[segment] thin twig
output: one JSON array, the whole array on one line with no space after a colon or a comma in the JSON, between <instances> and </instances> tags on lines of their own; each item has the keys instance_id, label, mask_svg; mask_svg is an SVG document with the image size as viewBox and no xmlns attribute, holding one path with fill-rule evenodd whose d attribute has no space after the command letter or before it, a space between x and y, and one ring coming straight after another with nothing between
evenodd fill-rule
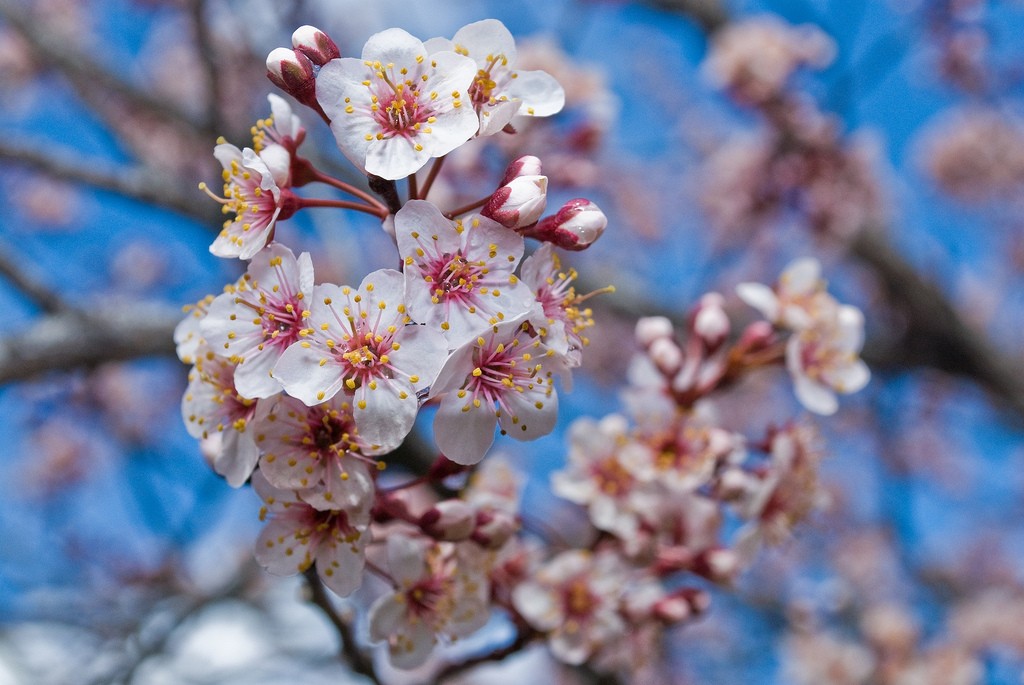
<instances>
[{"instance_id":1,"label":"thin twig","mask_svg":"<svg viewBox=\"0 0 1024 685\"><path fill-rule=\"evenodd\" d=\"M310 592L310 601L320 609L336 629L341 639L341 655L347 660L354 671L369 678L372 682L380 684L381 680L377 674L371 657L365 653L356 640L352 626L349 622L337 612L328 593L318 575L314 566L310 566L303 574Z\"/></svg>"},{"instance_id":2,"label":"thin twig","mask_svg":"<svg viewBox=\"0 0 1024 685\"><path fill-rule=\"evenodd\" d=\"M41 310L46 313L53 314L63 311L68 308L60 296L34 277L26 272L12 257L14 251L10 246L4 243L0 243L0 275L16 288Z\"/></svg>"},{"instance_id":3,"label":"thin twig","mask_svg":"<svg viewBox=\"0 0 1024 685\"><path fill-rule=\"evenodd\" d=\"M219 94L223 92L222 77L215 48L215 42L209 28L209 24L206 19L206 0L189 0L188 5L189 14L196 42L196 50L205 74L206 106L206 132L227 131L221 113Z\"/></svg>"},{"instance_id":4,"label":"thin twig","mask_svg":"<svg viewBox=\"0 0 1024 685\"><path fill-rule=\"evenodd\" d=\"M525 627L519 631L513 641L506 645L497 648L489 652L460 661L447 663L435 676L435 682L439 684L464 672L483 664L501 661L506 658L521 651L532 641L537 638L539 634Z\"/></svg>"}]
</instances>

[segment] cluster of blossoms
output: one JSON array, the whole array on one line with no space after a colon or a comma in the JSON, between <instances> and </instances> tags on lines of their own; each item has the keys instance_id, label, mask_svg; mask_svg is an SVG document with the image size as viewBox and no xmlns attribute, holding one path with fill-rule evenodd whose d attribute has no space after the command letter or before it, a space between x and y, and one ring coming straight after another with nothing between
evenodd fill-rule
<instances>
[{"instance_id":1,"label":"cluster of blossoms","mask_svg":"<svg viewBox=\"0 0 1024 685\"><path fill-rule=\"evenodd\" d=\"M818 447L811 428L793 421L754 443L718 425L704 398L745 372L787 358L802 402L820 414L835 411L833 392L850 392L868 380L858 359L860 314L828 297L812 263L789 268L778 288L745 285L740 293L780 328L793 331L787 344L767 321L751 326L733 345L721 295L706 294L687 321L687 341L681 344L669 319L643 318L636 327L639 348L625 414L578 421L570 431L569 465L552 480L555 494L586 509L595 534L584 548L549 539L550 550L518 537L520 476L501 458L486 459L498 432L523 442L552 432L558 415L557 390L580 364L593 318L557 250L583 250L600 237L608 220L595 204L579 197L546 215L547 180L538 158L526 154L511 162L495 188L477 202L451 210L427 199L446 155L476 137L513 134L520 118L555 114L565 99L560 85L543 71L516 70L515 42L501 23L487 19L426 43L397 28L371 36L359 58L345 57L325 33L307 25L293 34L293 47L273 50L267 60L269 79L328 123L340 150L368 178L369 192L327 175L298 153L307 131L284 98L270 95L272 116L254 126L252 148L219 141L214 154L223 166L223 196L214 195L229 216L210 251L249 262L242 278L195 304L176 331L179 357L192 368L181 412L214 470L236 488L250 483L263 502L256 558L269 572L284 575L306 572L340 595L351 596L371 571L391 587L369 607L369 638L387 644L391 662L400 669L423 666L436 644L468 635L485 624L496 607L507 612L523 643L545 638L559 660L634 671L652 659L660 632L706 610L707 592L678 579L689 576L727 584L760 540L777 541L823 500L817 484ZM310 254L296 254L277 238L280 223L306 207L332 207L373 214L393 241L400 268L372 270L357 284L317 283ZM431 405L437 459L404 482L381 480L389 463L416 470L402 446L422 409ZM313 182L330 185L349 199L306 199L295 190ZM727 511L747 521L731 548L722 538ZM451 492L449 476L472 471L461 491ZM403 200L395 182L403 178L409 193ZM526 258L527 239L539 243Z\"/></svg>"},{"instance_id":2,"label":"cluster of blossoms","mask_svg":"<svg viewBox=\"0 0 1024 685\"><path fill-rule=\"evenodd\" d=\"M865 137L845 139L839 123L788 87L794 71L801 66L825 67L835 52L830 40L811 26L792 27L769 15L733 23L715 40L704 67L713 83L741 105L755 109L767 126L755 133L745 133L726 140L708 156L700 173L704 181L700 199L711 222L725 232L743 234L789 212L797 213L815 232L845 238L884 217L882 194L873 171L877 155L874 143Z\"/></svg>"}]
</instances>

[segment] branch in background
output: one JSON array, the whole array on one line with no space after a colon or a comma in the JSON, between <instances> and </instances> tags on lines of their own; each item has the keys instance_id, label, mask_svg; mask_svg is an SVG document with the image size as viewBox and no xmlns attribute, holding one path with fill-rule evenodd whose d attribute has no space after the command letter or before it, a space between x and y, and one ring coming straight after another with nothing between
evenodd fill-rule
<instances>
[{"instance_id":1,"label":"branch in background","mask_svg":"<svg viewBox=\"0 0 1024 685\"><path fill-rule=\"evenodd\" d=\"M178 178L141 168L129 168L103 161L82 159L75 156L73 152L38 143L16 145L5 139L0 139L0 159L15 164L24 165L57 179L91 186L98 189L109 191L140 202L166 208L219 230L222 219L219 205L202 201L202 195L196 190L182 188Z\"/></svg>"},{"instance_id":2,"label":"branch in background","mask_svg":"<svg viewBox=\"0 0 1024 685\"><path fill-rule=\"evenodd\" d=\"M46 372L94 367L103 363L157 355L165 356L174 354L173 330L182 316L180 310L159 304L112 304L88 312L68 310L43 316L23 331L0 339L0 385L27 379Z\"/></svg>"},{"instance_id":3,"label":"branch in background","mask_svg":"<svg viewBox=\"0 0 1024 685\"><path fill-rule=\"evenodd\" d=\"M303 573L310 595L310 601L320 609L336 629L341 639L341 655L347 660L354 671L369 678L372 682L380 685L381 681L377 674L371 657L364 652L355 638L352 624L335 609L331 598L317 574L316 568L312 566Z\"/></svg>"},{"instance_id":4,"label":"branch in background","mask_svg":"<svg viewBox=\"0 0 1024 685\"><path fill-rule=\"evenodd\" d=\"M59 295L29 274L24 271L10 256L14 252L6 245L0 242L0 278L5 279L41 310L49 314L56 314L68 308Z\"/></svg>"},{"instance_id":5,"label":"branch in background","mask_svg":"<svg viewBox=\"0 0 1024 685\"><path fill-rule=\"evenodd\" d=\"M227 127L221 115L219 94L223 91L222 76L214 46L214 41L205 18L207 6L206 0L188 0L188 10L196 43L196 50L204 71L206 91L206 123L205 130L210 131L228 131Z\"/></svg>"},{"instance_id":6,"label":"branch in background","mask_svg":"<svg viewBox=\"0 0 1024 685\"><path fill-rule=\"evenodd\" d=\"M70 44L66 39L48 32L45 26L10 0L0 0L0 16L28 45L36 58L41 63L60 72L74 82L86 84L93 89L99 88L130 103L132 107L165 121L173 123L190 133L205 130L201 122L174 103L141 90L131 83L118 78L116 69L106 67L97 63L86 53Z\"/></svg>"}]
</instances>

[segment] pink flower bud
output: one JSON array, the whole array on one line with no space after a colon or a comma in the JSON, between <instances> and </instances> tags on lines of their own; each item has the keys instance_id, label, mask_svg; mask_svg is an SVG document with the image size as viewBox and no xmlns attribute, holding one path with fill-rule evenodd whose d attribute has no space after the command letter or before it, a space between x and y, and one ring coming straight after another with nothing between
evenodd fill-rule
<instances>
[{"instance_id":1,"label":"pink flower bud","mask_svg":"<svg viewBox=\"0 0 1024 685\"><path fill-rule=\"evenodd\" d=\"M310 107L319 108L315 94L315 75L312 62L303 54L287 48L276 48L269 53L266 62L268 78L277 86L300 102Z\"/></svg>"},{"instance_id":2,"label":"pink flower bud","mask_svg":"<svg viewBox=\"0 0 1024 685\"><path fill-rule=\"evenodd\" d=\"M719 293L707 293L702 297L692 315L692 321L691 325L694 333L700 337L709 349L713 349L719 347L729 335L730 329L730 322L723 308L724 299Z\"/></svg>"},{"instance_id":3,"label":"pink flower bud","mask_svg":"<svg viewBox=\"0 0 1024 685\"><path fill-rule=\"evenodd\" d=\"M457 541L467 539L473 534L476 521L476 513L473 508L462 500L443 500L422 515L419 522L420 527L426 534L439 540L450 541Z\"/></svg>"},{"instance_id":4,"label":"pink flower bud","mask_svg":"<svg viewBox=\"0 0 1024 685\"><path fill-rule=\"evenodd\" d=\"M512 178L496 190L480 213L509 228L516 229L533 225L539 220L546 207L547 177L542 175L523 175Z\"/></svg>"},{"instance_id":5,"label":"pink flower bud","mask_svg":"<svg viewBox=\"0 0 1024 685\"><path fill-rule=\"evenodd\" d=\"M656 340L663 338L671 338L674 333L674 326L668 318L661 316L641 317L636 323L635 334L637 340L639 344L645 347L649 347Z\"/></svg>"},{"instance_id":6,"label":"pink flower bud","mask_svg":"<svg viewBox=\"0 0 1024 685\"><path fill-rule=\"evenodd\" d=\"M771 324L766 321L756 321L747 326L743 332L736 346L744 351L751 352L761 350L769 346L776 338L774 330Z\"/></svg>"},{"instance_id":7,"label":"pink flower bud","mask_svg":"<svg viewBox=\"0 0 1024 685\"><path fill-rule=\"evenodd\" d=\"M523 235L551 243L562 248L576 251L585 249L600 237L607 225L607 218L597 205L583 198L577 198L568 202L554 215L545 218L534 226L522 231Z\"/></svg>"},{"instance_id":8,"label":"pink flower bud","mask_svg":"<svg viewBox=\"0 0 1024 685\"><path fill-rule=\"evenodd\" d=\"M487 508L476 512L476 527L472 534L472 539L485 548L494 550L501 548L519 529L518 519L510 513L499 509Z\"/></svg>"},{"instance_id":9,"label":"pink flower bud","mask_svg":"<svg viewBox=\"0 0 1024 685\"><path fill-rule=\"evenodd\" d=\"M292 36L292 44L295 50L303 54L315 65L322 66L331 60L341 57L340 51L334 41L324 32L310 25L304 25L295 30Z\"/></svg>"},{"instance_id":10,"label":"pink flower bud","mask_svg":"<svg viewBox=\"0 0 1024 685\"><path fill-rule=\"evenodd\" d=\"M521 176L538 176L542 175L542 168L540 159L531 155L524 155L511 162L506 169L505 174L499 185L503 186L508 184L514 179Z\"/></svg>"},{"instance_id":11,"label":"pink flower bud","mask_svg":"<svg viewBox=\"0 0 1024 685\"><path fill-rule=\"evenodd\" d=\"M649 353L652 360L660 371L667 375L676 373L682 364L683 358L683 353L674 341L668 338L659 338L653 342L649 349Z\"/></svg>"}]
</instances>

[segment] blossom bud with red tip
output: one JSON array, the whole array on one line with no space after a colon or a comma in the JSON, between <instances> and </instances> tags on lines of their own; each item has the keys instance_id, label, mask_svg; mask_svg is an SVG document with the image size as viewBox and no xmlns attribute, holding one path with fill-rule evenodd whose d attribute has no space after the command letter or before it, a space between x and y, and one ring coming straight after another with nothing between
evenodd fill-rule
<instances>
[{"instance_id":1,"label":"blossom bud with red tip","mask_svg":"<svg viewBox=\"0 0 1024 685\"><path fill-rule=\"evenodd\" d=\"M292 44L295 50L304 55L316 66L322 66L328 62L341 56L340 51L336 44L325 32L311 25L304 25L295 30L292 36Z\"/></svg>"},{"instance_id":2,"label":"blossom bud with red tip","mask_svg":"<svg viewBox=\"0 0 1024 685\"><path fill-rule=\"evenodd\" d=\"M521 231L523 235L551 243L564 249L576 251L586 249L601 236L607 224L607 218L597 205L583 198L578 198L569 201L554 215L545 218L534 226Z\"/></svg>"},{"instance_id":3,"label":"blossom bud with red tip","mask_svg":"<svg viewBox=\"0 0 1024 685\"><path fill-rule=\"evenodd\" d=\"M712 292L702 296L697 306L691 314L691 327L694 333L699 336L709 350L713 350L719 347L727 338L731 329L729 320L724 310L724 299L720 294Z\"/></svg>"},{"instance_id":4,"label":"blossom bud with red tip","mask_svg":"<svg viewBox=\"0 0 1024 685\"><path fill-rule=\"evenodd\" d=\"M546 207L547 176L541 175L540 159L532 156L523 156L512 162L507 168L500 187L496 190L480 213L509 228L517 229L531 226L539 220Z\"/></svg>"},{"instance_id":5,"label":"blossom bud with red tip","mask_svg":"<svg viewBox=\"0 0 1024 685\"><path fill-rule=\"evenodd\" d=\"M312 63L309 58L299 52L282 47L276 48L269 53L266 62L268 78L277 86L303 104L318 109L315 91L315 74Z\"/></svg>"},{"instance_id":6,"label":"blossom bud with red tip","mask_svg":"<svg viewBox=\"0 0 1024 685\"><path fill-rule=\"evenodd\" d=\"M428 535L436 539L446 541L458 541L467 539L473 534L476 523L476 513L473 507L460 500L444 500L436 504L429 510L422 515L419 521L420 528Z\"/></svg>"},{"instance_id":7,"label":"blossom bud with red tip","mask_svg":"<svg viewBox=\"0 0 1024 685\"><path fill-rule=\"evenodd\" d=\"M516 517L509 512L499 509L490 507L479 510L476 515L476 527L472 534L471 539L483 547L494 550L502 547L519 529L519 523Z\"/></svg>"},{"instance_id":8,"label":"blossom bud with red tip","mask_svg":"<svg viewBox=\"0 0 1024 685\"><path fill-rule=\"evenodd\" d=\"M674 334L674 326L668 318L661 316L652 316L650 317L643 317L638 320L636 324L635 333L636 338L639 344L645 347L649 347L657 340L663 338L672 338Z\"/></svg>"}]
</instances>

